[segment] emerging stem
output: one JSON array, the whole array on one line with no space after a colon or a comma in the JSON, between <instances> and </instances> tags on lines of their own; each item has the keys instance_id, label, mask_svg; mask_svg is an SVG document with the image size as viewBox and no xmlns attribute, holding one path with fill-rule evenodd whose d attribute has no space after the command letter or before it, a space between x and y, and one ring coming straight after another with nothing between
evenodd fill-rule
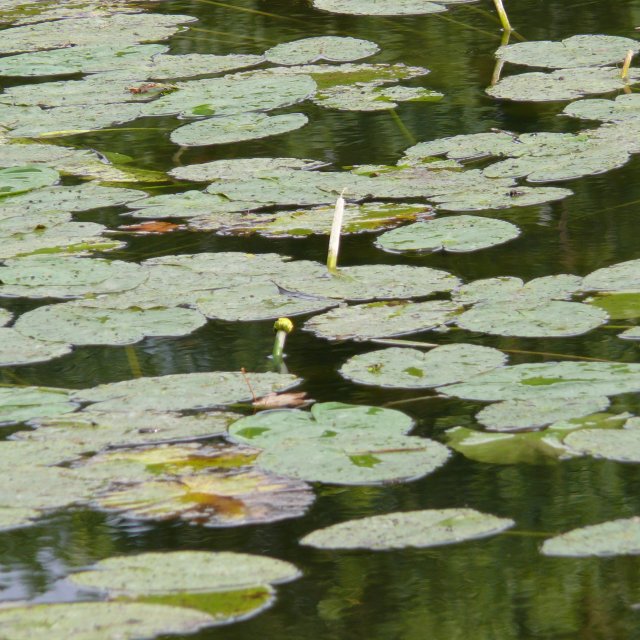
<instances>
[{"instance_id":1,"label":"emerging stem","mask_svg":"<svg viewBox=\"0 0 640 640\"><path fill-rule=\"evenodd\" d=\"M274 330L276 333L273 347L272 356L275 362L282 361L284 349L287 335L292 331L294 326L291 320L287 318L279 318L274 324Z\"/></svg>"},{"instance_id":2,"label":"emerging stem","mask_svg":"<svg viewBox=\"0 0 640 640\"><path fill-rule=\"evenodd\" d=\"M627 80L630 66L634 55L634 50L628 50L624 60L623 65L620 76L623 80Z\"/></svg>"},{"instance_id":3,"label":"emerging stem","mask_svg":"<svg viewBox=\"0 0 640 640\"><path fill-rule=\"evenodd\" d=\"M505 9L502 0L493 0L504 31L509 32L513 30L511 26Z\"/></svg>"},{"instance_id":4,"label":"emerging stem","mask_svg":"<svg viewBox=\"0 0 640 640\"><path fill-rule=\"evenodd\" d=\"M345 201L343 195L346 189L343 189L336 202L330 235L327 262L327 268L330 273L336 273L340 242L341 231L344 213Z\"/></svg>"}]
</instances>

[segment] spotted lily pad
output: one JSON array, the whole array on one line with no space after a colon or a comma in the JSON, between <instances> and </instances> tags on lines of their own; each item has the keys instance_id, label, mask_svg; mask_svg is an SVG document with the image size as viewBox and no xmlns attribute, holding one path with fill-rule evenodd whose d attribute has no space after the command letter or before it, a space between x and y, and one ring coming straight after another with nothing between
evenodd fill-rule
<instances>
[{"instance_id":1,"label":"spotted lily pad","mask_svg":"<svg viewBox=\"0 0 640 640\"><path fill-rule=\"evenodd\" d=\"M542 546L541 551L544 555L551 556L580 557L597 556L634 555L640 554L640 518L634 516L633 518L613 520L599 524L579 528L546 540Z\"/></svg>"},{"instance_id":2,"label":"spotted lily pad","mask_svg":"<svg viewBox=\"0 0 640 640\"><path fill-rule=\"evenodd\" d=\"M299 65L312 63L323 60L334 62L348 62L371 56L379 51L378 45L369 41L349 37L327 36L306 38L284 43L271 48L265 52L265 57L270 63L285 65Z\"/></svg>"},{"instance_id":3,"label":"spotted lily pad","mask_svg":"<svg viewBox=\"0 0 640 640\"><path fill-rule=\"evenodd\" d=\"M77 408L77 404L70 399L68 390L44 387L26 387L0 387L0 424L10 424L40 417L52 416L72 412Z\"/></svg>"},{"instance_id":4,"label":"spotted lily pad","mask_svg":"<svg viewBox=\"0 0 640 640\"><path fill-rule=\"evenodd\" d=\"M220 55L194 53L179 55L169 55L162 53L158 55L154 55L150 63L143 66L141 70L147 78L156 79L173 79L215 74L257 65L264 61L264 57L259 55L236 54Z\"/></svg>"},{"instance_id":5,"label":"spotted lily pad","mask_svg":"<svg viewBox=\"0 0 640 640\"><path fill-rule=\"evenodd\" d=\"M72 399L97 404L92 409L103 411L129 411L136 410L175 411L207 408L251 400L252 395L247 386L245 377L239 372L212 372L208 373L174 374L163 376L143 378L101 385L93 388L75 391L71 395ZM271 392L284 390L293 386L300 381L294 375L270 373L247 373L255 396L261 396Z\"/></svg>"},{"instance_id":6,"label":"spotted lily pad","mask_svg":"<svg viewBox=\"0 0 640 640\"><path fill-rule=\"evenodd\" d=\"M4 197L29 191L42 187L52 185L59 180L59 173L51 168L34 165L28 165L24 166L17 166L0 169L0 197Z\"/></svg>"},{"instance_id":7,"label":"spotted lily pad","mask_svg":"<svg viewBox=\"0 0 640 640\"><path fill-rule=\"evenodd\" d=\"M508 222L500 220L475 216L462 215L448 218L440 218L430 221L420 222L384 233L377 240L376 244L384 250L392 252L415 252L428 251L469 252L501 244L517 237L520 233L519 228Z\"/></svg>"},{"instance_id":8,"label":"spotted lily pad","mask_svg":"<svg viewBox=\"0 0 640 640\"><path fill-rule=\"evenodd\" d=\"M446 301L432 301L416 303L404 301L386 301L338 308L312 318L302 327L320 337L333 340L354 339L364 340L377 337L388 337L428 330L452 322L461 309L454 304Z\"/></svg>"},{"instance_id":9,"label":"spotted lily pad","mask_svg":"<svg viewBox=\"0 0 640 640\"><path fill-rule=\"evenodd\" d=\"M628 50L638 52L640 47L637 41L629 38L605 35L575 35L558 42L552 41L537 41L521 42L500 47L496 52L496 57L506 62L535 67L542 67L554 69L584 67L593 67L617 64L622 62Z\"/></svg>"},{"instance_id":10,"label":"spotted lily pad","mask_svg":"<svg viewBox=\"0 0 640 640\"><path fill-rule=\"evenodd\" d=\"M354 356L341 367L340 372L343 377L358 383L393 388L423 388L436 387L462 381L481 373L505 365L507 358L501 351L487 347L463 343L438 346L429 352L406 348L389 348Z\"/></svg>"},{"instance_id":11,"label":"spotted lily pad","mask_svg":"<svg viewBox=\"0 0 640 640\"><path fill-rule=\"evenodd\" d=\"M577 118L610 122L626 122L640 120L640 95L636 94L622 94L613 100L597 99L587 99L573 102L564 108L563 114Z\"/></svg>"},{"instance_id":12,"label":"spotted lily pad","mask_svg":"<svg viewBox=\"0 0 640 640\"><path fill-rule=\"evenodd\" d=\"M300 540L301 544L322 549L354 549L361 548L377 550L399 549L409 547L423 548L456 543L469 540L487 537L501 532L516 524L513 520L482 513L472 509L450 509L397 512L343 522L308 534Z\"/></svg>"},{"instance_id":13,"label":"spotted lily pad","mask_svg":"<svg viewBox=\"0 0 640 640\"><path fill-rule=\"evenodd\" d=\"M418 15L446 11L448 5L471 1L469 0L438 0L434 2L427 0L395 0L391 2L384 0L313 0L314 6L319 9L336 13L341 13L357 15Z\"/></svg>"},{"instance_id":14,"label":"spotted lily pad","mask_svg":"<svg viewBox=\"0 0 640 640\"><path fill-rule=\"evenodd\" d=\"M245 113L232 116L213 118L202 120L180 127L172 132L171 139L174 143L184 146L199 146L215 144L221 144L256 139L278 135L300 128L308 123L308 118L302 113L292 113L273 116L257 113Z\"/></svg>"}]
</instances>

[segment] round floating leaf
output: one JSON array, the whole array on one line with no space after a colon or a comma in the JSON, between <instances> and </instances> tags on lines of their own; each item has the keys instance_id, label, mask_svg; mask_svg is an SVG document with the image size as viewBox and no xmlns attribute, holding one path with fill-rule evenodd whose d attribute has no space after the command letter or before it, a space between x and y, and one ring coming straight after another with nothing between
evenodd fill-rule
<instances>
[{"instance_id":1,"label":"round floating leaf","mask_svg":"<svg viewBox=\"0 0 640 640\"><path fill-rule=\"evenodd\" d=\"M317 104L322 107L347 111L380 111L396 108L398 102L433 102L441 100L444 94L421 87L385 87L373 82L354 85L337 85L318 91L313 100Z\"/></svg>"},{"instance_id":2,"label":"round floating leaf","mask_svg":"<svg viewBox=\"0 0 640 640\"><path fill-rule=\"evenodd\" d=\"M640 259L615 264L610 266L599 269L586 276L583 281L582 289L586 291L614 291L618 292L631 291L640 291Z\"/></svg>"},{"instance_id":3,"label":"round floating leaf","mask_svg":"<svg viewBox=\"0 0 640 640\"><path fill-rule=\"evenodd\" d=\"M640 48L637 41L629 38L605 35L576 35L558 42L550 41L537 41L521 42L500 47L496 53L496 57L506 62L523 65L556 69L582 67L594 67L621 63L629 49L637 53Z\"/></svg>"},{"instance_id":4,"label":"round floating leaf","mask_svg":"<svg viewBox=\"0 0 640 640\"><path fill-rule=\"evenodd\" d=\"M442 138L426 142L421 142L407 149L404 156L398 164L415 164L423 161L433 156L438 156L446 154L449 159L464 160L482 158L488 156L508 156L517 154L520 145L516 134L504 132L485 132L487 133L467 134Z\"/></svg>"},{"instance_id":5,"label":"round floating leaf","mask_svg":"<svg viewBox=\"0 0 640 640\"><path fill-rule=\"evenodd\" d=\"M0 611L0 621L5 637L14 640L47 640L51 638L52 628L59 637L74 638L81 640L104 640L108 637L120 640L143 640L171 634L190 634L215 623L215 619L203 612L178 606L168 606L155 604L111 602L77 602L69 604L44 604L32 606L12 607Z\"/></svg>"},{"instance_id":6,"label":"round floating leaf","mask_svg":"<svg viewBox=\"0 0 640 640\"><path fill-rule=\"evenodd\" d=\"M628 79L621 79L619 69L604 67L581 67L579 68L562 69L550 73L532 72L502 78L497 84L487 89L488 94L496 98L517 101L558 101L571 100L588 94L605 93L617 90L622 90L629 82L633 84L640 79L640 71L631 70Z\"/></svg>"},{"instance_id":7,"label":"round floating leaf","mask_svg":"<svg viewBox=\"0 0 640 640\"><path fill-rule=\"evenodd\" d=\"M0 366L17 365L35 362L44 362L64 355L71 352L71 344L65 344L48 342L24 336L12 328L0 328Z\"/></svg>"},{"instance_id":8,"label":"round floating leaf","mask_svg":"<svg viewBox=\"0 0 640 640\"><path fill-rule=\"evenodd\" d=\"M322 60L334 62L347 62L371 56L379 51L378 45L370 41L349 37L327 36L311 37L284 43L268 49L265 53L265 58L271 63L283 65L299 65L312 63Z\"/></svg>"},{"instance_id":9,"label":"round floating leaf","mask_svg":"<svg viewBox=\"0 0 640 640\"><path fill-rule=\"evenodd\" d=\"M182 336L194 331L206 323L205 317L196 310L176 307L148 309L133 308L123 309L94 308L78 301L68 303L42 306L23 314L14 326L19 333L35 339L70 343L76 345L101 344L117 345L132 344L141 340L145 337L162 336Z\"/></svg>"},{"instance_id":10,"label":"round floating leaf","mask_svg":"<svg viewBox=\"0 0 640 640\"><path fill-rule=\"evenodd\" d=\"M212 592L227 591L288 582L301 576L300 572L294 565L278 559L248 554L227 552L180 551L149 553L108 558L97 563L92 570L72 574L68 577L75 585L106 591L111 595L135 596L179 592Z\"/></svg>"},{"instance_id":11,"label":"round floating leaf","mask_svg":"<svg viewBox=\"0 0 640 640\"><path fill-rule=\"evenodd\" d=\"M471 331L497 335L529 337L563 337L583 334L605 323L609 316L600 309L582 303L559 301L544 301L540 303L520 304L516 306L511 302L481 304L463 313L456 318L456 322L461 328Z\"/></svg>"},{"instance_id":12,"label":"round floating leaf","mask_svg":"<svg viewBox=\"0 0 640 640\"><path fill-rule=\"evenodd\" d=\"M629 555L640 555L640 517L632 518L615 520L576 529L546 540L542 546L541 551L544 555L553 556L575 557Z\"/></svg>"},{"instance_id":13,"label":"round floating leaf","mask_svg":"<svg viewBox=\"0 0 640 640\"><path fill-rule=\"evenodd\" d=\"M609 122L621 122L623 123L640 119L640 95L636 94L622 94L613 100L597 99L589 99L577 101L570 104L564 108L563 113L571 117Z\"/></svg>"},{"instance_id":14,"label":"round floating leaf","mask_svg":"<svg viewBox=\"0 0 640 640\"><path fill-rule=\"evenodd\" d=\"M453 321L460 308L450 302L444 301L432 301L417 303L402 301L372 303L334 309L308 320L303 328L320 337L336 340L349 339L363 339L394 336L428 330Z\"/></svg>"},{"instance_id":15,"label":"round floating leaf","mask_svg":"<svg viewBox=\"0 0 640 640\"><path fill-rule=\"evenodd\" d=\"M420 222L384 233L377 239L376 244L384 250L392 252L406 252L435 251L444 250L450 252L469 252L501 244L517 237L520 233L519 228L508 222L500 220L475 216L461 215L456 217L440 218L430 221Z\"/></svg>"},{"instance_id":16,"label":"round floating leaf","mask_svg":"<svg viewBox=\"0 0 640 640\"><path fill-rule=\"evenodd\" d=\"M434 471L446 462L451 452L446 447L434 441L419 437L393 434L368 436L365 440L361 431L350 435L340 435L324 441L287 441L269 446L258 458L259 466L271 472L312 482L352 485L373 484L416 480Z\"/></svg>"},{"instance_id":17,"label":"round floating leaf","mask_svg":"<svg viewBox=\"0 0 640 640\"><path fill-rule=\"evenodd\" d=\"M316 442L321 446L342 435L360 435L363 442L372 437L390 434L403 435L408 433L413 426L413 419L399 411L370 406L352 405L336 402L315 403L309 411L287 409L266 411L237 420L229 428L229 435L236 441L258 447L267 448L286 442L310 441L307 446L314 447Z\"/></svg>"},{"instance_id":18,"label":"round floating leaf","mask_svg":"<svg viewBox=\"0 0 640 640\"><path fill-rule=\"evenodd\" d=\"M58 181L59 177L58 172L50 168L36 165L26 165L0 169L0 198L33 190L38 188L52 185Z\"/></svg>"},{"instance_id":19,"label":"round floating leaf","mask_svg":"<svg viewBox=\"0 0 640 640\"><path fill-rule=\"evenodd\" d=\"M152 60L142 68L147 78L160 79L168 79L185 78L194 76L215 74L257 65L264 61L264 56L234 54L222 55L202 54L166 55L163 53L153 56Z\"/></svg>"},{"instance_id":20,"label":"round floating leaf","mask_svg":"<svg viewBox=\"0 0 640 640\"><path fill-rule=\"evenodd\" d=\"M309 120L303 113L292 113L273 116L257 113L248 113L231 116L205 119L180 127L172 132L170 137L173 142L182 146L198 146L229 143L262 138L281 134L303 127Z\"/></svg>"},{"instance_id":21,"label":"round floating leaf","mask_svg":"<svg viewBox=\"0 0 640 640\"><path fill-rule=\"evenodd\" d=\"M514 365L493 370L482 374L469 381L443 388L440 393L461 398L488 401L541 398L560 398L584 396L607 396L640 391L640 364L628 363L584 362L563 361Z\"/></svg>"},{"instance_id":22,"label":"round floating leaf","mask_svg":"<svg viewBox=\"0 0 640 640\"><path fill-rule=\"evenodd\" d=\"M74 411L78 405L70 401L68 390L43 387L0 387L0 424L8 424L25 421L33 418L53 416Z\"/></svg>"},{"instance_id":23,"label":"round floating leaf","mask_svg":"<svg viewBox=\"0 0 640 640\"><path fill-rule=\"evenodd\" d=\"M247 386L245 377L239 372L213 372L209 373L174 374L164 376L143 378L101 385L93 388L72 392L72 399L83 402L98 403L92 410L107 411L173 411L201 409L247 401L251 399L252 395ZM247 373L254 393L258 397L292 387L300 381L292 375L269 373Z\"/></svg>"},{"instance_id":24,"label":"round floating leaf","mask_svg":"<svg viewBox=\"0 0 640 640\"><path fill-rule=\"evenodd\" d=\"M418 15L446 11L448 5L471 1L469 0L438 0L434 2L426 0L313 0L314 7L326 11L356 15Z\"/></svg>"},{"instance_id":25,"label":"round floating leaf","mask_svg":"<svg viewBox=\"0 0 640 640\"><path fill-rule=\"evenodd\" d=\"M617 335L621 338L629 340L640 340L640 327L633 327Z\"/></svg>"},{"instance_id":26,"label":"round floating leaf","mask_svg":"<svg viewBox=\"0 0 640 640\"><path fill-rule=\"evenodd\" d=\"M502 532L516 524L513 520L482 513L471 509L450 509L397 512L344 522L312 532L300 540L301 544L322 549L353 549L362 548L376 550L398 549L409 547L432 547L486 537Z\"/></svg>"},{"instance_id":27,"label":"round floating leaf","mask_svg":"<svg viewBox=\"0 0 640 640\"><path fill-rule=\"evenodd\" d=\"M462 343L458 344L443 345L429 351L405 348L390 348L353 356L341 367L340 372L343 377L359 383L392 388L423 388L436 387L462 381L484 372L505 365L507 358L502 352L492 348Z\"/></svg>"},{"instance_id":28,"label":"round floating leaf","mask_svg":"<svg viewBox=\"0 0 640 640\"><path fill-rule=\"evenodd\" d=\"M0 531L5 531L29 526L33 525L35 520L40 516L40 512L34 509L21 508L17 507L0 507Z\"/></svg>"},{"instance_id":29,"label":"round floating leaf","mask_svg":"<svg viewBox=\"0 0 640 640\"><path fill-rule=\"evenodd\" d=\"M628 429L605 431L588 429L584 429L571 434L565 439L565 443L571 448L584 454L591 455L595 457L622 462L640 462L640 429Z\"/></svg>"},{"instance_id":30,"label":"round floating leaf","mask_svg":"<svg viewBox=\"0 0 640 640\"><path fill-rule=\"evenodd\" d=\"M513 400L496 403L485 408L476 415L476 420L492 431L512 431L542 427L563 420L568 420L581 417L604 410L610 405L607 397L587 396L589 397L545 398L540 398L525 400Z\"/></svg>"}]
</instances>

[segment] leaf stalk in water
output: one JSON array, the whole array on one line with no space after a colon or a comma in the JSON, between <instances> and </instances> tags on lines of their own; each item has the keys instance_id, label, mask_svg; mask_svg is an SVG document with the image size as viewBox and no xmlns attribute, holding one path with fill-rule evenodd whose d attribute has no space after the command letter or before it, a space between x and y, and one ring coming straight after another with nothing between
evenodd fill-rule
<instances>
[{"instance_id":1,"label":"leaf stalk in water","mask_svg":"<svg viewBox=\"0 0 640 640\"><path fill-rule=\"evenodd\" d=\"M335 274L337 271L337 264L339 251L341 231L344 214L345 201L343 195L346 189L343 189L336 202L331 230L330 235L327 262L327 268L329 272Z\"/></svg>"}]
</instances>

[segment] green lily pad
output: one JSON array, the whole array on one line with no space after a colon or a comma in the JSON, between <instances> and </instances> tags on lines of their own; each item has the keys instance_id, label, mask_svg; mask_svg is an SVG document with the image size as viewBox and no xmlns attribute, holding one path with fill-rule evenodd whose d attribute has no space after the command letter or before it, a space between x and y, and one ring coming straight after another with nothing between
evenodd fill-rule
<instances>
[{"instance_id":1,"label":"green lily pad","mask_svg":"<svg viewBox=\"0 0 640 640\"><path fill-rule=\"evenodd\" d=\"M5 261L0 268L0 297L14 297L21 296L34 298L55 297L66 298L79 297L89 294L103 293L133 289L147 279L147 273L137 264L128 262L57 256L36 255L16 258Z\"/></svg>"},{"instance_id":2,"label":"green lily pad","mask_svg":"<svg viewBox=\"0 0 640 640\"><path fill-rule=\"evenodd\" d=\"M440 218L430 221L420 222L384 233L377 239L376 244L384 250L392 252L415 252L428 251L469 252L501 244L517 237L520 233L519 228L508 222L500 220L475 216L461 215L456 217Z\"/></svg>"},{"instance_id":3,"label":"green lily pad","mask_svg":"<svg viewBox=\"0 0 640 640\"><path fill-rule=\"evenodd\" d=\"M313 99L314 103L322 107L346 111L382 111L396 108L398 102L435 102L443 99L443 94L435 91L420 87L405 87L399 86L389 87L379 86L376 82L353 85L338 85L319 90Z\"/></svg>"},{"instance_id":4,"label":"green lily pad","mask_svg":"<svg viewBox=\"0 0 640 640\"><path fill-rule=\"evenodd\" d=\"M332 340L354 339L363 340L370 338L395 336L427 330L453 322L460 309L455 304L445 301L432 301L416 303L404 301L386 301L338 308L312 318L304 324L303 329L321 337Z\"/></svg>"},{"instance_id":5,"label":"green lily pad","mask_svg":"<svg viewBox=\"0 0 640 640\"><path fill-rule=\"evenodd\" d=\"M575 557L629 555L635 555L640 554L640 517L635 517L626 519L620 519L575 529L555 537L546 540L542 546L541 551L543 555L552 556Z\"/></svg>"},{"instance_id":6,"label":"green lily pad","mask_svg":"<svg viewBox=\"0 0 640 640\"><path fill-rule=\"evenodd\" d=\"M33 525L41 513L34 509L14 507L0 507L0 532Z\"/></svg>"},{"instance_id":7,"label":"green lily pad","mask_svg":"<svg viewBox=\"0 0 640 640\"><path fill-rule=\"evenodd\" d=\"M467 134L442 138L426 142L421 142L407 149L403 158L399 161L400 165L407 163L412 164L419 163L430 157L444 155L451 159L460 160L476 159L491 156L509 156L517 153L519 148L518 135L505 132L485 132L487 133Z\"/></svg>"},{"instance_id":8,"label":"green lily pad","mask_svg":"<svg viewBox=\"0 0 640 640\"><path fill-rule=\"evenodd\" d=\"M412 547L420 548L438 546L491 536L510 528L516 523L512 520L482 513L472 509L450 509L397 512L343 522L308 534L300 540L301 544L322 549L358 549L385 550Z\"/></svg>"},{"instance_id":9,"label":"green lily pad","mask_svg":"<svg viewBox=\"0 0 640 640\"><path fill-rule=\"evenodd\" d=\"M12 328L4 327L0 329L0 366L18 365L39 362L45 362L62 356L71 352L71 344L53 343L31 338L24 336Z\"/></svg>"},{"instance_id":10,"label":"green lily pad","mask_svg":"<svg viewBox=\"0 0 640 640\"><path fill-rule=\"evenodd\" d=\"M378 45L370 41L349 37L327 36L305 38L280 44L267 50L265 54L266 60L274 64L285 65L302 65L324 60L332 62L348 62L368 57L380 51Z\"/></svg>"},{"instance_id":11,"label":"green lily pad","mask_svg":"<svg viewBox=\"0 0 640 640\"><path fill-rule=\"evenodd\" d=\"M622 62L628 50L639 51L640 46L636 40L622 37L605 35L575 35L560 41L537 41L521 42L500 47L496 52L496 57L503 61L522 65L555 69L583 67L594 67L617 64Z\"/></svg>"},{"instance_id":12,"label":"green lily pad","mask_svg":"<svg viewBox=\"0 0 640 640\"><path fill-rule=\"evenodd\" d=\"M572 100L590 94L604 93L624 89L629 83L634 84L640 80L640 71L632 69L629 74L628 80L622 79L618 69L606 67L581 67L575 68L562 69L548 73L538 72L530 72L502 78L498 83L487 89L487 93L494 98L517 101L559 101Z\"/></svg>"},{"instance_id":13,"label":"green lily pad","mask_svg":"<svg viewBox=\"0 0 640 640\"><path fill-rule=\"evenodd\" d=\"M629 293L603 293L587 300L588 303L604 310L611 319L634 319L640 317L640 292L631 292Z\"/></svg>"},{"instance_id":14,"label":"green lily pad","mask_svg":"<svg viewBox=\"0 0 640 640\"><path fill-rule=\"evenodd\" d=\"M475 419L491 431L515 431L525 429L539 428L559 421L582 417L605 410L609 405L608 397L588 396L589 397L545 398L540 398L525 400L509 400L490 405L479 412Z\"/></svg>"},{"instance_id":15,"label":"green lily pad","mask_svg":"<svg viewBox=\"0 0 640 640\"><path fill-rule=\"evenodd\" d=\"M75 391L71 394L72 399L82 402L97 403L91 410L108 411L174 411L202 409L248 401L253 397L247 386L245 378L240 372L213 372L209 373L174 374L164 376L141 378L102 385L92 388ZM254 392L258 397L269 393L288 389L298 383L299 379L292 375L269 373L247 373Z\"/></svg>"},{"instance_id":16,"label":"green lily pad","mask_svg":"<svg viewBox=\"0 0 640 640\"><path fill-rule=\"evenodd\" d=\"M59 177L58 172L50 168L33 165L26 165L0 169L0 197L4 197L29 191L43 187L52 185L58 181Z\"/></svg>"},{"instance_id":17,"label":"green lily pad","mask_svg":"<svg viewBox=\"0 0 640 640\"><path fill-rule=\"evenodd\" d=\"M622 122L635 121L640 119L640 95L636 94L622 94L613 100L597 99L587 99L574 102L566 106L562 113L571 117L608 122Z\"/></svg>"},{"instance_id":18,"label":"green lily pad","mask_svg":"<svg viewBox=\"0 0 640 640\"><path fill-rule=\"evenodd\" d=\"M77 408L77 404L70 399L68 390L43 387L0 387L0 424L5 425L28 420L33 418L53 416L71 412Z\"/></svg>"},{"instance_id":19,"label":"green lily pad","mask_svg":"<svg viewBox=\"0 0 640 640\"><path fill-rule=\"evenodd\" d=\"M586 429L570 434L565 440L567 445L578 452L600 458L622 462L640 462L640 429L624 429L605 431Z\"/></svg>"},{"instance_id":20,"label":"green lily pad","mask_svg":"<svg viewBox=\"0 0 640 640\"><path fill-rule=\"evenodd\" d=\"M391 388L423 388L436 387L462 381L484 372L505 365L507 356L494 348L462 343L443 345L429 351L405 348L389 348L354 356L341 367L340 374L347 379L358 383Z\"/></svg>"},{"instance_id":21,"label":"green lily pad","mask_svg":"<svg viewBox=\"0 0 640 640\"><path fill-rule=\"evenodd\" d=\"M512 302L484 303L476 306L458 316L455 321L460 327L469 331L507 336L534 337L564 337L580 335L588 332L605 323L608 317L605 311L589 305L577 302L555 301L542 301L544 302L527 304L520 302L516 307Z\"/></svg>"},{"instance_id":22,"label":"green lily pad","mask_svg":"<svg viewBox=\"0 0 640 640\"><path fill-rule=\"evenodd\" d=\"M333 437L325 441L315 440L312 447L308 440L284 440L279 444L271 445L261 453L257 461L260 467L270 472L311 482L351 485L377 484L389 482L412 481L431 473L444 464L451 455L447 447L429 439L397 434L363 436L363 431L357 430L353 435L345 434Z\"/></svg>"},{"instance_id":23,"label":"green lily pad","mask_svg":"<svg viewBox=\"0 0 640 640\"><path fill-rule=\"evenodd\" d=\"M258 65L264 61L264 56L258 55L237 54L219 55L194 53L179 55L169 55L163 53L153 56L151 62L142 68L147 78L156 79L173 79L221 73Z\"/></svg>"},{"instance_id":24,"label":"green lily pad","mask_svg":"<svg viewBox=\"0 0 640 640\"><path fill-rule=\"evenodd\" d=\"M488 401L545 398L560 398L586 396L607 396L640 391L640 365L628 363L584 362L561 361L515 365L496 369L480 375L469 381L449 386L440 390L445 395L469 399Z\"/></svg>"},{"instance_id":25,"label":"green lily pad","mask_svg":"<svg viewBox=\"0 0 640 640\"><path fill-rule=\"evenodd\" d=\"M197 311L178 307L170 308L142 309L138 308L120 309L94 308L79 301L73 301L67 303L42 306L23 314L15 324L15 330L23 335L40 340L69 343L75 345L99 344L118 345L132 344L141 340L145 337L162 336L181 336L191 333L206 323L205 317Z\"/></svg>"},{"instance_id":26,"label":"green lily pad","mask_svg":"<svg viewBox=\"0 0 640 640\"><path fill-rule=\"evenodd\" d=\"M97 563L93 569L72 574L68 577L75 585L106 591L111 595L137 596L181 592L202 592L207 593L234 590L288 582L300 577L301 573L294 565L279 559L242 553L193 551L171 551L173 552L147 553L107 558Z\"/></svg>"},{"instance_id":27,"label":"green lily pad","mask_svg":"<svg viewBox=\"0 0 640 640\"><path fill-rule=\"evenodd\" d=\"M46 49L64 48L73 45L93 45L106 42L131 44L139 42L158 41L167 38L180 29L179 25L195 21L196 18L185 15L165 15L150 13L127 14L116 13L105 17L81 18L38 23L6 29L3 43L0 47L0 53L13 53Z\"/></svg>"},{"instance_id":28,"label":"green lily pad","mask_svg":"<svg viewBox=\"0 0 640 640\"><path fill-rule=\"evenodd\" d=\"M640 340L640 327L633 327L629 329L619 334L618 333L618 337L628 340Z\"/></svg>"},{"instance_id":29,"label":"green lily pad","mask_svg":"<svg viewBox=\"0 0 640 640\"><path fill-rule=\"evenodd\" d=\"M438 0L434 2L427 0L396 0L392 2L385 0L313 0L313 5L318 9L326 11L356 15L416 15L434 13L446 11L448 5L471 1L469 0Z\"/></svg>"},{"instance_id":30,"label":"green lily pad","mask_svg":"<svg viewBox=\"0 0 640 640\"><path fill-rule=\"evenodd\" d=\"M13 318L13 314L6 310L2 308L0 308L0 326L6 325Z\"/></svg>"},{"instance_id":31,"label":"green lily pad","mask_svg":"<svg viewBox=\"0 0 640 640\"><path fill-rule=\"evenodd\" d=\"M264 411L238 420L229 426L229 435L235 441L262 448L268 448L285 442L294 443L310 440L309 446L313 447L316 443L320 446L341 435L356 435L360 434L363 442L372 437L389 434L405 435L413 428L413 419L399 411L369 406L348 404L336 402L315 403L309 411L290 409Z\"/></svg>"},{"instance_id":32,"label":"green lily pad","mask_svg":"<svg viewBox=\"0 0 640 640\"><path fill-rule=\"evenodd\" d=\"M599 269L586 276L583 281L582 288L585 291L603 291L626 292L640 291L640 259L623 262Z\"/></svg>"},{"instance_id":33,"label":"green lily pad","mask_svg":"<svg viewBox=\"0 0 640 640\"><path fill-rule=\"evenodd\" d=\"M211 625L216 621L206 613L183 607L152 604L109 602L77 602L69 604L46 604L12 607L0 611L0 624L7 639L14 640L45 640L51 637L51 631L54 627L59 637L75 638L79 640L103 640L107 637L116 638L120 640L143 640L171 634L189 634Z\"/></svg>"}]
</instances>

